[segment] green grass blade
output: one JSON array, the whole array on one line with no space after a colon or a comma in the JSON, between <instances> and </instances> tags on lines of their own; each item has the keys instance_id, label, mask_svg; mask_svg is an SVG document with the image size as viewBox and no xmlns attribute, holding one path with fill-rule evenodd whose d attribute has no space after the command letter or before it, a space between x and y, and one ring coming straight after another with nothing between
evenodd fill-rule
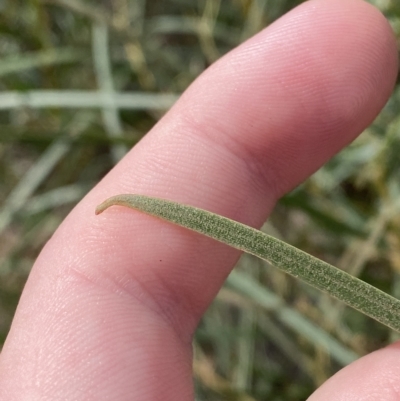
<instances>
[{"instance_id":1,"label":"green grass blade","mask_svg":"<svg viewBox=\"0 0 400 401\"><path fill-rule=\"evenodd\" d=\"M25 206L32 195L48 176L52 171L57 163L62 159L71 147L61 139L60 139L53 142L39 159L26 173L5 200L3 206L0 207L0 234L2 234L7 227L12 221L16 213L20 211Z\"/></svg>"},{"instance_id":2,"label":"green grass blade","mask_svg":"<svg viewBox=\"0 0 400 401\"><path fill-rule=\"evenodd\" d=\"M71 108L75 109L96 108L106 108L110 103L117 108L123 110L143 110L147 109L156 110L164 110L170 108L179 97L177 94L137 92L127 93L113 93L103 97L99 91L73 90L35 90L23 92L19 91L0 92L0 110L9 110L26 107L36 109L48 108L52 109L57 108L62 108L66 109Z\"/></svg>"},{"instance_id":3,"label":"green grass blade","mask_svg":"<svg viewBox=\"0 0 400 401\"><path fill-rule=\"evenodd\" d=\"M112 197L108 199L96 208L96 215L113 205L126 206L168 221L200 233L265 260L286 272L325 292L367 315L395 330L400 331L400 301L393 297L347 273L300 250L258 230L216 214L200 209L166 200L140 195L125 194Z\"/></svg>"},{"instance_id":4,"label":"green grass blade","mask_svg":"<svg viewBox=\"0 0 400 401\"><path fill-rule=\"evenodd\" d=\"M82 50L71 48L63 48L59 49L53 49L41 51L34 53L17 54L4 58L0 63L0 77L9 74L14 74L37 68L81 61L86 55Z\"/></svg>"},{"instance_id":5,"label":"green grass blade","mask_svg":"<svg viewBox=\"0 0 400 401\"><path fill-rule=\"evenodd\" d=\"M123 136L123 128L118 109L112 101L113 100L114 88L111 57L109 50L109 41L108 26L104 23L94 23L92 30L92 39L93 57L97 81L100 91L99 95L108 100L108 106L102 109L102 117L106 131L110 137L114 138ZM123 143L113 145L111 149L113 158L115 165L127 153L128 149Z\"/></svg>"}]
</instances>

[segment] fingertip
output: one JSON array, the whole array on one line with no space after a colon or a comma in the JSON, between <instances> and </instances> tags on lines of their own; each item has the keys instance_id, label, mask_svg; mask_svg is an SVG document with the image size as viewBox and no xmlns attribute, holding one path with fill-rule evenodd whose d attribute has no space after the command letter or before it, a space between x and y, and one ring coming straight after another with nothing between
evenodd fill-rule
<instances>
[{"instance_id":1,"label":"fingertip","mask_svg":"<svg viewBox=\"0 0 400 401\"><path fill-rule=\"evenodd\" d=\"M341 370L322 385L308 400L309 401L369 400L390 401L398 401L400 394L400 383L398 379L400 372L400 342L397 342L384 348L367 355L354 362Z\"/></svg>"}]
</instances>

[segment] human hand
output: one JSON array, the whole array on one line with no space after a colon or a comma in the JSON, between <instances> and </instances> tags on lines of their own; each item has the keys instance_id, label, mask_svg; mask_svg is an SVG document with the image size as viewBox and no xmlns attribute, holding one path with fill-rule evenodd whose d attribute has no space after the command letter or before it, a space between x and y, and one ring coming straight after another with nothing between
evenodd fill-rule
<instances>
[{"instance_id":1,"label":"human hand","mask_svg":"<svg viewBox=\"0 0 400 401\"><path fill-rule=\"evenodd\" d=\"M191 337L202 314L210 303L238 258L239 252L212 240L142 214L119 208L97 217L93 214L95 206L108 197L120 193L139 193L166 198L200 207L256 227L261 225L279 197L300 183L371 123L390 95L397 72L397 55L395 41L387 22L374 8L360 0L313 0L302 5L210 67L185 93L172 109L72 212L43 250L31 273L0 359L0 400L192 400ZM398 345L393 345L361 359L339 372L311 397L312 401L345 399L396 400L400 391Z\"/></svg>"}]
</instances>

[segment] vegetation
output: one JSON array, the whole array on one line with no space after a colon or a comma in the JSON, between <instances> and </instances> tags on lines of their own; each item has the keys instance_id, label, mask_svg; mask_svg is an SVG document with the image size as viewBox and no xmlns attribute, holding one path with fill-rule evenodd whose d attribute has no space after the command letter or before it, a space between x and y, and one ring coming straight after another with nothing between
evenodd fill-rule
<instances>
[{"instance_id":1,"label":"vegetation","mask_svg":"<svg viewBox=\"0 0 400 401\"><path fill-rule=\"evenodd\" d=\"M80 198L146 133L193 80L216 59L301 2L286 0L112 0L4 0L0 6L0 218L0 342L4 341L19 297L32 264L46 241ZM194 340L196 391L198 400L271 400L304 399L319 385L336 371L359 356L378 348L397 338L396 333L275 269L266 268L266 263L245 254L202 320ZM386 108L364 134L296 190L284 197L263 230L331 263L387 292L400 298L400 91L398 85ZM400 40L400 6L396 0L373 0L374 4L386 14Z\"/></svg>"}]
</instances>

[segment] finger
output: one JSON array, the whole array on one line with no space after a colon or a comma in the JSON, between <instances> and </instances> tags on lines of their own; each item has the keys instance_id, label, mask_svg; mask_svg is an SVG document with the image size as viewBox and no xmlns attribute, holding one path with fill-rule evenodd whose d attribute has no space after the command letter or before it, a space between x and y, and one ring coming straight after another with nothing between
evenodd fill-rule
<instances>
[{"instance_id":1,"label":"finger","mask_svg":"<svg viewBox=\"0 0 400 401\"><path fill-rule=\"evenodd\" d=\"M70 215L42 252L29 279L1 359L0 372L3 378L0 395L18 393L18 400L33 392L78 396L93 394L93 399L112 397L116 399L184 399L190 396L190 337L200 316L216 293L238 256L237 252L213 241L128 210L116 208L98 217L94 216L94 207L110 195L133 192L163 197L202 207L254 226L260 226L278 197L304 179L369 124L384 104L392 88L396 72L395 44L388 24L376 10L363 1L321 0L306 3L219 61L191 86L172 110L146 137L81 203ZM69 384L79 382L79 378L86 378L79 389ZM12 364L13 372L6 372L5 367Z\"/></svg>"},{"instance_id":2,"label":"finger","mask_svg":"<svg viewBox=\"0 0 400 401\"><path fill-rule=\"evenodd\" d=\"M400 367L399 359L400 353L400 342L363 357L339 372L322 385L309 399L309 401L328 401L361 400L398 401L400 397L400 385L399 381Z\"/></svg>"},{"instance_id":3,"label":"finger","mask_svg":"<svg viewBox=\"0 0 400 401\"><path fill-rule=\"evenodd\" d=\"M370 124L386 101L392 89L397 69L397 56L394 50L394 41L388 25L372 7L357 1L316 1L297 9L217 63L187 91L171 113L133 151L105 180L99 192L94 193L95 203L113 194L134 192L164 197L204 208L256 227L262 224L278 197L298 184ZM146 287L146 280L157 283L161 307L182 318L193 330L198 319L221 285L238 253L212 241L134 213L135 225L142 223L146 226L132 230L132 212L117 209L93 221L105 241L115 237L114 246L118 241L121 260L132 261L139 251L146 255L146 265L161 260L151 270L137 266L130 270ZM361 7L366 17L358 24L354 22L354 17ZM141 237L132 244L131 234L140 231ZM87 213L85 203L81 212ZM157 243L157 256L153 253Z\"/></svg>"}]
</instances>

